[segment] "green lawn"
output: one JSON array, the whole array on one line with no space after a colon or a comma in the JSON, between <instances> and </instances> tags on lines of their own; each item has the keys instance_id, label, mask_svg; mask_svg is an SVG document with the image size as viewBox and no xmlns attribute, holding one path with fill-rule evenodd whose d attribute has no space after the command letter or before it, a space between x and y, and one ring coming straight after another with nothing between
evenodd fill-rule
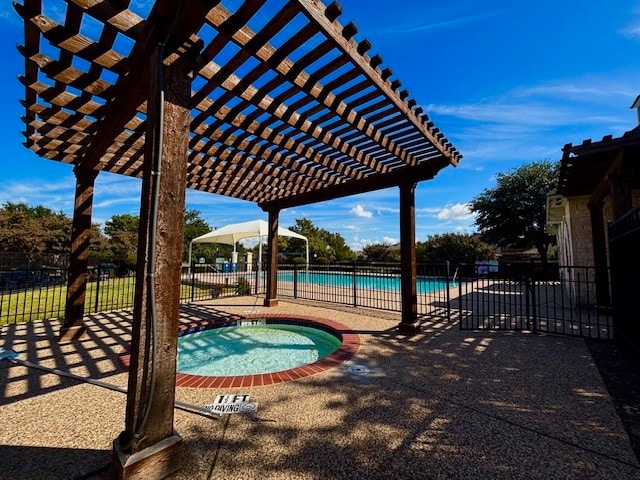
<instances>
[{"instance_id":1,"label":"green lawn","mask_svg":"<svg viewBox=\"0 0 640 480\"><path fill-rule=\"evenodd\" d=\"M56 286L38 287L10 293L0 291L0 325L64 317L64 310L67 288L65 284ZM88 282L85 301L85 313L92 313L100 311L115 310L133 307L135 287L135 277L112 278L99 282ZM194 300L210 298L210 287L193 286L181 284L181 300L188 300L192 298L192 293Z\"/></svg>"}]
</instances>

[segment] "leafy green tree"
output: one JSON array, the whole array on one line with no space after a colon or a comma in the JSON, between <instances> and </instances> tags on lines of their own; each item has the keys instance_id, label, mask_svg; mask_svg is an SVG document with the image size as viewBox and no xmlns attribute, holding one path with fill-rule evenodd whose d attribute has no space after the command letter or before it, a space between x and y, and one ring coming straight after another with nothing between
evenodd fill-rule
<instances>
[{"instance_id":1,"label":"leafy green tree","mask_svg":"<svg viewBox=\"0 0 640 480\"><path fill-rule=\"evenodd\" d=\"M476 236L466 234L446 233L444 234L431 236L424 242L418 242L416 246L417 256L418 262L425 263L439 263L448 261L454 263L472 263L478 260L485 260L494 259L496 255L495 249L481 240Z\"/></svg>"},{"instance_id":2,"label":"leafy green tree","mask_svg":"<svg viewBox=\"0 0 640 480\"><path fill-rule=\"evenodd\" d=\"M121 259L125 259L129 264L135 264L137 252L139 218L137 215L125 214L112 215L111 219L105 222L104 231L109 238L111 249L113 256Z\"/></svg>"},{"instance_id":3,"label":"leafy green tree","mask_svg":"<svg viewBox=\"0 0 640 480\"><path fill-rule=\"evenodd\" d=\"M477 214L476 224L479 228L482 239L489 243L502 247L523 248L536 247L543 262L547 262L548 250L553 238L546 233L546 195L556 187L558 176L558 165L547 161L526 164L509 172L498 174L495 188L486 189L473 200L470 205L471 210Z\"/></svg>"},{"instance_id":4,"label":"leafy green tree","mask_svg":"<svg viewBox=\"0 0 640 480\"><path fill-rule=\"evenodd\" d=\"M288 228L308 238L309 246L310 261L317 263L330 263L353 260L355 258L355 254L347 244L344 238L338 233L333 233L318 227L309 219L305 218L301 219L296 219L296 224ZM304 241L300 239L290 238L288 241L289 249L293 251L304 251Z\"/></svg>"},{"instance_id":5,"label":"leafy green tree","mask_svg":"<svg viewBox=\"0 0 640 480\"><path fill-rule=\"evenodd\" d=\"M23 203L6 202L0 209L0 251L6 252L55 253L68 253L71 234L71 219L67 216L60 212L56 213L46 207L39 205L35 207L31 207Z\"/></svg>"},{"instance_id":6,"label":"leafy green tree","mask_svg":"<svg viewBox=\"0 0 640 480\"><path fill-rule=\"evenodd\" d=\"M201 216L201 212L194 210L187 210L185 213L185 221L183 245L183 260L188 261L188 256L190 241L211 231L213 229L208 224ZM214 244L193 244L192 259L196 259L202 256L211 260L215 260L216 248Z\"/></svg>"},{"instance_id":7,"label":"leafy green tree","mask_svg":"<svg viewBox=\"0 0 640 480\"><path fill-rule=\"evenodd\" d=\"M400 261L400 251L390 249L390 245L386 244L370 244L372 245L367 245L362 249L362 253L368 262L375 262L388 263Z\"/></svg>"},{"instance_id":8,"label":"leafy green tree","mask_svg":"<svg viewBox=\"0 0 640 480\"><path fill-rule=\"evenodd\" d=\"M123 214L116 214L111 217L111 219L105 222L104 231L106 235L110 237L119 232L138 233L139 221L139 215Z\"/></svg>"},{"instance_id":9,"label":"leafy green tree","mask_svg":"<svg viewBox=\"0 0 640 480\"><path fill-rule=\"evenodd\" d=\"M111 245L109 240L103 233L100 228L99 224L93 224L91 229L90 246L90 255L95 258L100 258L109 259L113 257L113 254L111 250Z\"/></svg>"}]
</instances>

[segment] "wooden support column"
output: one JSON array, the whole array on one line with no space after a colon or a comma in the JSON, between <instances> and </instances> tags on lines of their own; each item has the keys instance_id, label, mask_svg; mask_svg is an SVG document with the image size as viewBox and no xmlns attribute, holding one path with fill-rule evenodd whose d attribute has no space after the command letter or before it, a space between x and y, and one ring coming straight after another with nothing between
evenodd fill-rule
<instances>
[{"instance_id":1,"label":"wooden support column","mask_svg":"<svg viewBox=\"0 0 640 480\"><path fill-rule=\"evenodd\" d=\"M618 219L627 212L632 209L632 187L633 165L630 159L631 156L626 149L621 149L616 156L592 193L588 203L589 206L603 203L607 196L610 196L613 209L613 220Z\"/></svg>"},{"instance_id":2,"label":"wooden support column","mask_svg":"<svg viewBox=\"0 0 640 480\"><path fill-rule=\"evenodd\" d=\"M186 54L179 59L173 53L164 60L165 69L160 68L161 49L157 48L150 58L150 84L142 191L136 278L136 286L125 429L114 442L112 466L113 476L118 479L163 479L177 469L176 458L183 440L173 429L176 376L177 338L179 319L180 285L184 223L185 191L190 118L191 75L190 68L195 62L191 55ZM159 91L164 84L164 102L160 102ZM158 165L158 148L161 152L161 165ZM158 130L159 123L162 130L161 139Z\"/></svg>"},{"instance_id":3,"label":"wooden support column","mask_svg":"<svg viewBox=\"0 0 640 480\"><path fill-rule=\"evenodd\" d=\"M277 276L278 254L278 220L279 210L275 209L271 209L268 213L268 249L267 260L268 264L266 297L264 301L264 306L271 307L278 305L277 292Z\"/></svg>"},{"instance_id":4,"label":"wooden support column","mask_svg":"<svg viewBox=\"0 0 640 480\"><path fill-rule=\"evenodd\" d=\"M613 220L618 219L633 208L632 197L632 188L631 177L621 175L612 181L611 188L611 196L613 211Z\"/></svg>"},{"instance_id":5,"label":"wooden support column","mask_svg":"<svg viewBox=\"0 0 640 480\"><path fill-rule=\"evenodd\" d=\"M411 180L402 182L399 186L400 192L400 236L401 258L401 289L402 313L399 329L400 333L413 334L418 333L420 329L417 323L417 289L416 285L417 269L415 218L415 193L416 183Z\"/></svg>"},{"instance_id":6,"label":"wooden support column","mask_svg":"<svg viewBox=\"0 0 640 480\"><path fill-rule=\"evenodd\" d=\"M85 169L75 166L74 171L76 180L74 210L73 214L66 301L64 321L60 331L59 341L67 341L82 337L86 330L83 320L87 279L87 271L89 254L94 186L98 171Z\"/></svg>"},{"instance_id":7,"label":"wooden support column","mask_svg":"<svg viewBox=\"0 0 640 480\"><path fill-rule=\"evenodd\" d=\"M589 205L591 221L592 239L594 260L595 272L596 300L598 306L602 307L610 305L609 282L608 268L603 207L603 202Z\"/></svg>"}]
</instances>

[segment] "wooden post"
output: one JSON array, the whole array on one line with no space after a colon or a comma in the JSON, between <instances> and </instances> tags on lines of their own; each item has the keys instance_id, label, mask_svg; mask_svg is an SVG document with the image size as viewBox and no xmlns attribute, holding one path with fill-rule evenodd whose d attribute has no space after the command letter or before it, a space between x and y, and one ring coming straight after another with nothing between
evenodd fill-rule
<instances>
[{"instance_id":1,"label":"wooden post","mask_svg":"<svg viewBox=\"0 0 640 480\"><path fill-rule=\"evenodd\" d=\"M277 276L278 254L278 218L279 210L275 209L271 209L268 213L268 226L269 230L268 235L268 258L267 287L266 296L264 302L264 306L271 307L278 305L277 292Z\"/></svg>"},{"instance_id":2,"label":"wooden post","mask_svg":"<svg viewBox=\"0 0 640 480\"><path fill-rule=\"evenodd\" d=\"M592 238L595 273L596 301L598 306L610 306L608 266L603 211L603 202L589 205L591 221Z\"/></svg>"},{"instance_id":3,"label":"wooden post","mask_svg":"<svg viewBox=\"0 0 640 480\"><path fill-rule=\"evenodd\" d=\"M91 227L94 185L98 170L89 170L76 166L74 172L76 180L74 210L72 223L72 227L66 300L64 321L60 331L59 341L67 341L82 337L86 330L83 320L85 301Z\"/></svg>"},{"instance_id":4,"label":"wooden post","mask_svg":"<svg viewBox=\"0 0 640 480\"><path fill-rule=\"evenodd\" d=\"M112 468L116 479L157 479L166 477L178 468L175 459L180 450L181 438L173 429L176 374L177 338L179 319L180 285L188 145L189 139L191 79L190 66L194 64L193 56L172 54L165 59L164 76L160 64L162 54L158 46L150 59L150 91L147 105L148 111L140 219L135 299L125 429L114 442ZM158 92L164 83L165 99L160 105ZM157 191L157 222L154 230L154 202ZM155 160L160 145L162 162L160 169ZM162 118L162 137L160 142L157 127Z\"/></svg>"},{"instance_id":5,"label":"wooden post","mask_svg":"<svg viewBox=\"0 0 640 480\"><path fill-rule=\"evenodd\" d=\"M415 193L416 183L412 180L406 180L399 185L400 193L400 235L401 257L401 296L402 306L401 321L399 328L400 333L413 334L417 333L421 330L417 324L417 289L416 284L417 272L417 266L415 224Z\"/></svg>"},{"instance_id":6,"label":"wooden post","mask_svg":"<svg viewBox=\"0 0 640 480\"><path fill-rule=\"evenodd\" d=\"M611 186L611 195L613 211L613 220L618 219L633 208L632 195L632 181L630 175L621 174L621 175L613 180Z\"/></svg>"}]
</instances>

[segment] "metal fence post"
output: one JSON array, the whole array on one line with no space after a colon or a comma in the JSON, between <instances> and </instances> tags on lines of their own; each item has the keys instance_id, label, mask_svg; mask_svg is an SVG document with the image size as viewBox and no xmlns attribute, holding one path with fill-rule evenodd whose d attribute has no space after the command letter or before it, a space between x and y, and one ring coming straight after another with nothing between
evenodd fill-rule
<instances>
[{"instance_id":1,"label":"metal fence post","mask_svg":"<svg viewBox=\"0 0 640 480\"><path fill-rule=\"evenodd\" d=\"M526 320L527 330L531 330L531 326L530 305L530 278L526 277L524 279L525 285L525 289L526 295L525 293L526 305Z\"/></svg>"},{"instance_id":2,"label":"metal fence post","mask_svg":"<svg viewBox=\"0 0 640 480\"><path fill-rule=\"evenodd\" d=\"M357 308L357 267L356 262L354 259L352 272L353 274L353 306Z\"/></svg>"},{"instance_id":3,"label":"metal fence post","mask_svg":"<svg viewBox=\"0 0 640 480\"><path fill-rule=\"evenodd\" d=\"M535 279L531 279L531 293L532 315L532 333L537 333L537 321L536 302L536 284Z\"/></svg>"},{"instance_id":4,"label":"metal fence post","mask_svg":"<svg viewBox=\"0 0 640 480\"><path fill-rule=\"evenodd\" d=\"M449 324L451 320L450 297L450 290L451 286L449 278L450 276L450 262L446 261L445 267L446 271L445 271L446 293L445 291L446 299L446 309L447 321Z\"/></svg>"},{"instance_id":5,"label":"metal fence post","mask_svg":"<svg viewBox=\"0 0 640 480\"><path fill-rule=\"evenodd\" d=\"M298 269L297 264L294 263L293 280L293 295L294 299L297 299L298 281Z\"/></svg>"},{"instance_id":6,"label":"metal fence post","mask_svg":"<svg viewBox=\"0 0 640 480\"><path fill-rule=\"evenodd\" d=\"M260 290L260 284L259 286L260 280L260 275L259 277L260 269L257 264L256 266L255 273L255 294L257 295L261 293L259 290Z\"/></svg>"},{"instance_id":7,"label":"metal fence post","mask_svg":"<svg viewBox=\"0 0 640 480\"><path fill-rule=\"evenodd\" d=\"M95 294L94 311L96 314L99 310L99 302L100 288L102 272L101 271L101 264L98 264L96 268L97 268L97 272L96 285Z\"/></svg>"},{"instance_id":8,"label":"metal fence post","mask_svg":"<svg viewBox=\"0 0 640 480\"><path fill-rule=\"evenodd\" d=\"M190 287L191 293L190 291L191 302L195 301L194 300L195 292L195 262L192 262L192 264L190 270L191 274L190 283Z\"/></svg>"}]
</instances>

